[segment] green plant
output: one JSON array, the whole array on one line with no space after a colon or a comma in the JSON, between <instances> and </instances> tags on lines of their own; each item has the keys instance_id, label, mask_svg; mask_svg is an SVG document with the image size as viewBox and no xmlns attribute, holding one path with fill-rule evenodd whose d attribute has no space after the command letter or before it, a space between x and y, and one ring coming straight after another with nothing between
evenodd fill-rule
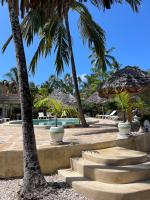
<instances>
[{"instance_id":1,"label":"green plant","mask_svg":"<svg viewBox=\"0 0 150 200\"><path fill-rule=\"evenodd\" d=\"M71 106L68 106L64 108L65 113L66 111L67 117L79 118L77 117L79 117L79 113L78 113L77 109Z\"/></svg>"},{"instance_id":2,"label":"green plant","mask_svg":"<svg viewBox=\"0 0 150 200\"><path fill-rule=\"evenodd\" d=\"M132 109L136 109L135 108L141 111L143 111L145 106L144 102L139 98L135 99L130 96L128 92L124 91L123 92L116 94L115 98L114 99L117 104L118 107L123 111L124 115L124 120L125 122L128 118L129 121L131 121L131 115ZM127 114L127 118L126 120L126 116Z\"/></svg>"},{"instance_id":3,"label":"green plant","mask_svg":"<svg viewBox=\"0 0 150 200\"><path fill-rule=\"evenodd\" d=\"M126 114L128 113L129 116L129 111L130 113L132 108L130 95L126 92L122 92L117 94L116 94L114 99L117 104L118 107L123 111L124 115L124 123L126 120Z\"/></svg>"},{"instance_id":4,"label":"green plant","mask_svg":"<svg viewBox=\"0 0 150 200\"><path fill-rule=\"evenodd\" d=\"M57 117L61 117L62 112L63 108L62 104L60 104L62 103L54 99L47 97L42 99L41 99L37 101L34 103L34 107L37 109L45 108L46 110L46 111L50 112L54 115L56 116L56 128L57 126Z\"/></svg>"}]
</instances>

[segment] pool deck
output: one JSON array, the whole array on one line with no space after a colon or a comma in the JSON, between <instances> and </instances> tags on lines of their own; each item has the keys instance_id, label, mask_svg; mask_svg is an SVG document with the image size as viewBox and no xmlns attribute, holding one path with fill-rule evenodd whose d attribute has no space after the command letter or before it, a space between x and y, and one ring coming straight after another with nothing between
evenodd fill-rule
<instances>
[{"instance_id":1,"label":"pool deck","mask_svg":"<svg viewBox=\"0 0 150 200\"><path fill-rule=\"evenodd\" d=\"M63 142L64 140L64 145L67 144L71 143L80 144L84 144L102 142L114 140L118 137L116 135L117 131L116 122L115 122L111 120L103 119L99 119L99 123L92 125L88 128L66 128ZM22 150L22 128L20 127L13 127L5 126L5 124L0 124L0 151L11 150ZM35 132L37 147L38 149L50 147L54 147L54 146L50 144L50 140L49 129L45 129L35 128Z\"/></svg>"},{"instance_id":2,"label":"pool deck","mask_svg":"<svg viewBox=\"0 0 150 200\"><path fill-rule=\"evenodd\" d=\"M69 168L70 166L70 158L75 157L80 157L83 151L95 150L117 146L119 146L131 149L144 150L144 136L135 137L127 139L119 140L117 138L117 131L116 122L108 120L100 119L99 118L99 122L90 126L89 128L66 128L63 143L62 145L51 145L50 140L49 129L35 128L35 134L39 160L41 168L43 174L47 174L56 173L58 169ZM6 124L0 124L0 178L14 178L23 176L23 152L22 131L21 127L6 126ZM149 146L150 137L149 139L147 144L148 148Z\"/></svg>"}]
</instances>

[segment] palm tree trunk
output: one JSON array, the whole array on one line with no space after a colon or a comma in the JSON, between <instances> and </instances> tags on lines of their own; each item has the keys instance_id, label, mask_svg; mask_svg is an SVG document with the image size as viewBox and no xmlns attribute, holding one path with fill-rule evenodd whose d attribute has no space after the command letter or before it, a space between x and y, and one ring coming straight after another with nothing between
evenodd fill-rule
<instances>
[{"instance_id":1,"label":"palm tree trunk","mask_svg":"<svg viewBox=\"0 0 150 200\"><path fill-rule=\"evenodd\" d=\"M22 125L23 136L24 164L24 175L23 182L22 186L20 190L20 195L27 199L28 199L28 195L31 198L38 188L46 185L47 184L41 172L37 154L35 137L32 119L32 103L29 86L26 62L23 44L21 31L18 17L15 13L15 10L14 1L10 0L12 1L8 1L9 16L10 18L11 25L15 47L16 57L18 68L17 66L18 72L19 86L19 90L21 102Z\"/></svg>"},{"instance_id":2,"label":"palm tree trunk","mask_svg":"<svg viewBox=\"0 0 150 200\"><path fill-rule=\"evenodd\" d=\"M68 12L66 12L65 19L65 21L67 33L69 45L70 56L71 58L72 74L74 83L75 91L77 102L80 118L81 122L83 127L88 127L88 124L86 122L83 111L81 102L79 90L78 85L76 70L74 57L73 52L71 37L70 29L69 27Z\"/></svg>"}]
</instances>

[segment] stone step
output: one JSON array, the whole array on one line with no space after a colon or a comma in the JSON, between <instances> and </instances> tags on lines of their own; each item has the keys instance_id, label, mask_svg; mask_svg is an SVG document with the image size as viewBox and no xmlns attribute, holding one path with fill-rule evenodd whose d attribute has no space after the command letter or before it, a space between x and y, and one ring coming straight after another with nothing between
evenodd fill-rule
<instances>
[{"instance_id":1,"label":"stone step","mask_svg":"<svg viewBox=\"0 0 150 200\"><path fill-rule=\"evenodd\" d=\"M71 185L72 185L72 182L75 181L85 181L89 180L82 175L77 172L73 171L71 170L73 169L61 169L63 170L58 170L58 174L68 183Z\"/></svg>"},{"instance_id":2,"label":"stone step","mask_svg":"<svg viewBox=\"0 0 150 200\"><path fill-rule=\"evenodd\" d=\"M72 170L73 170L88 178L92 180L108 183L122 184L145 180L150 179L150 162L142 163L142 164L123 166L109 166L96 163L92 162L82 158L74 158L72 159L71 160L71 164Z\"/></svg>"},{"instance_id":3,"label":"stone step","mask_svg":"<svg viewBox=\"0 0 150 200\"><path fill-rule=\"evenodd\" d=\"M96 181L84 180L83 176L71 170L59 170L59 174L64 177L67 182L68 179L70 184L71 183L73 188L78 192L90 199L97 200L144 200L149 200L150 198L150 180L141 182L125 184L112 184L104 183Z\"/></svg>"},{"instance_id":4,"label":"stone step","mask_svg":"<svg viewBox=\"0 0 150 200\"><path fill-rule=\"evenodd\" d=\"M88 160L93 161L97 163L102 164L114 166L129 165L131 165L143 163L148 161L149 159L147 154L146 153L133 150L127 149L120 147L114 147L105 149L89 151L83 151L82 156L82 157Z\"/></svg>"}]
</instances>

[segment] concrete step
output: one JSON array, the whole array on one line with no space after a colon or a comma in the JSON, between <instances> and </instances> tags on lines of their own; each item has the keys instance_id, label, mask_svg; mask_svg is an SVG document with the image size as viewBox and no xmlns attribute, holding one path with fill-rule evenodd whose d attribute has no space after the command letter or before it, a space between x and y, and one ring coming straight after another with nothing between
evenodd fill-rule
<instances>
[{"instance_id":1,"label":"concrete step","mask_svg":"<svg viewBox=\"0 0 150 200\"><path fill-rule=\"evenodd\" d=\"M73 171L71 170L73 169L61 169L63 170L58 170L58 174L68 183L71 185L72 185L72 182L75 181L85 181L89 180L82 175L77 172Z\"/></svg>"},{"instance_id":2,"label":"concrete step","mask_svg":"<svg viewBox=\"0 0 150 200\"><path fill-rule=\"evenodd\" d=\"M71 170L59 170L59 174L64 177L67 182L68 179L70 184L71 183L73 188L78 192L90 199L97 200L144 200L149 200L150 198L150 180L141 182L125 184L112 184L104 183L96 181L84 180L83 176Z\"/></svg>"},{"instance_id":3,"label":"concrete step","mask_svg":"<svg viewBox=\"0 0 150 200\"><path fill-rule=\"evenodd\" d=\"M82 156L84 158L88 160L93 161L97 163L102 164L114 166L129 165L131 165L143 163L148 161L149 159L147 154L146 153L133 150L126 149L121 147L114 147L110 148L98 150L88 151L83 151Z\"/></svg>"},{"instance_id":4,"label":"concrete step","mask_svg":"<svg viewBox=\"0 0 150 200\"><path fill-rule=\"evenodd\" d=\"M96 163L92 162L82 158L74 158L72 159L71 160L71 164L72 170L73 170L90 179L106 183L123 184L128 183L145 180L150 179L150 162L142 163L142 164L123 166L109 166Z\"/></svg>"}]
</instances>

